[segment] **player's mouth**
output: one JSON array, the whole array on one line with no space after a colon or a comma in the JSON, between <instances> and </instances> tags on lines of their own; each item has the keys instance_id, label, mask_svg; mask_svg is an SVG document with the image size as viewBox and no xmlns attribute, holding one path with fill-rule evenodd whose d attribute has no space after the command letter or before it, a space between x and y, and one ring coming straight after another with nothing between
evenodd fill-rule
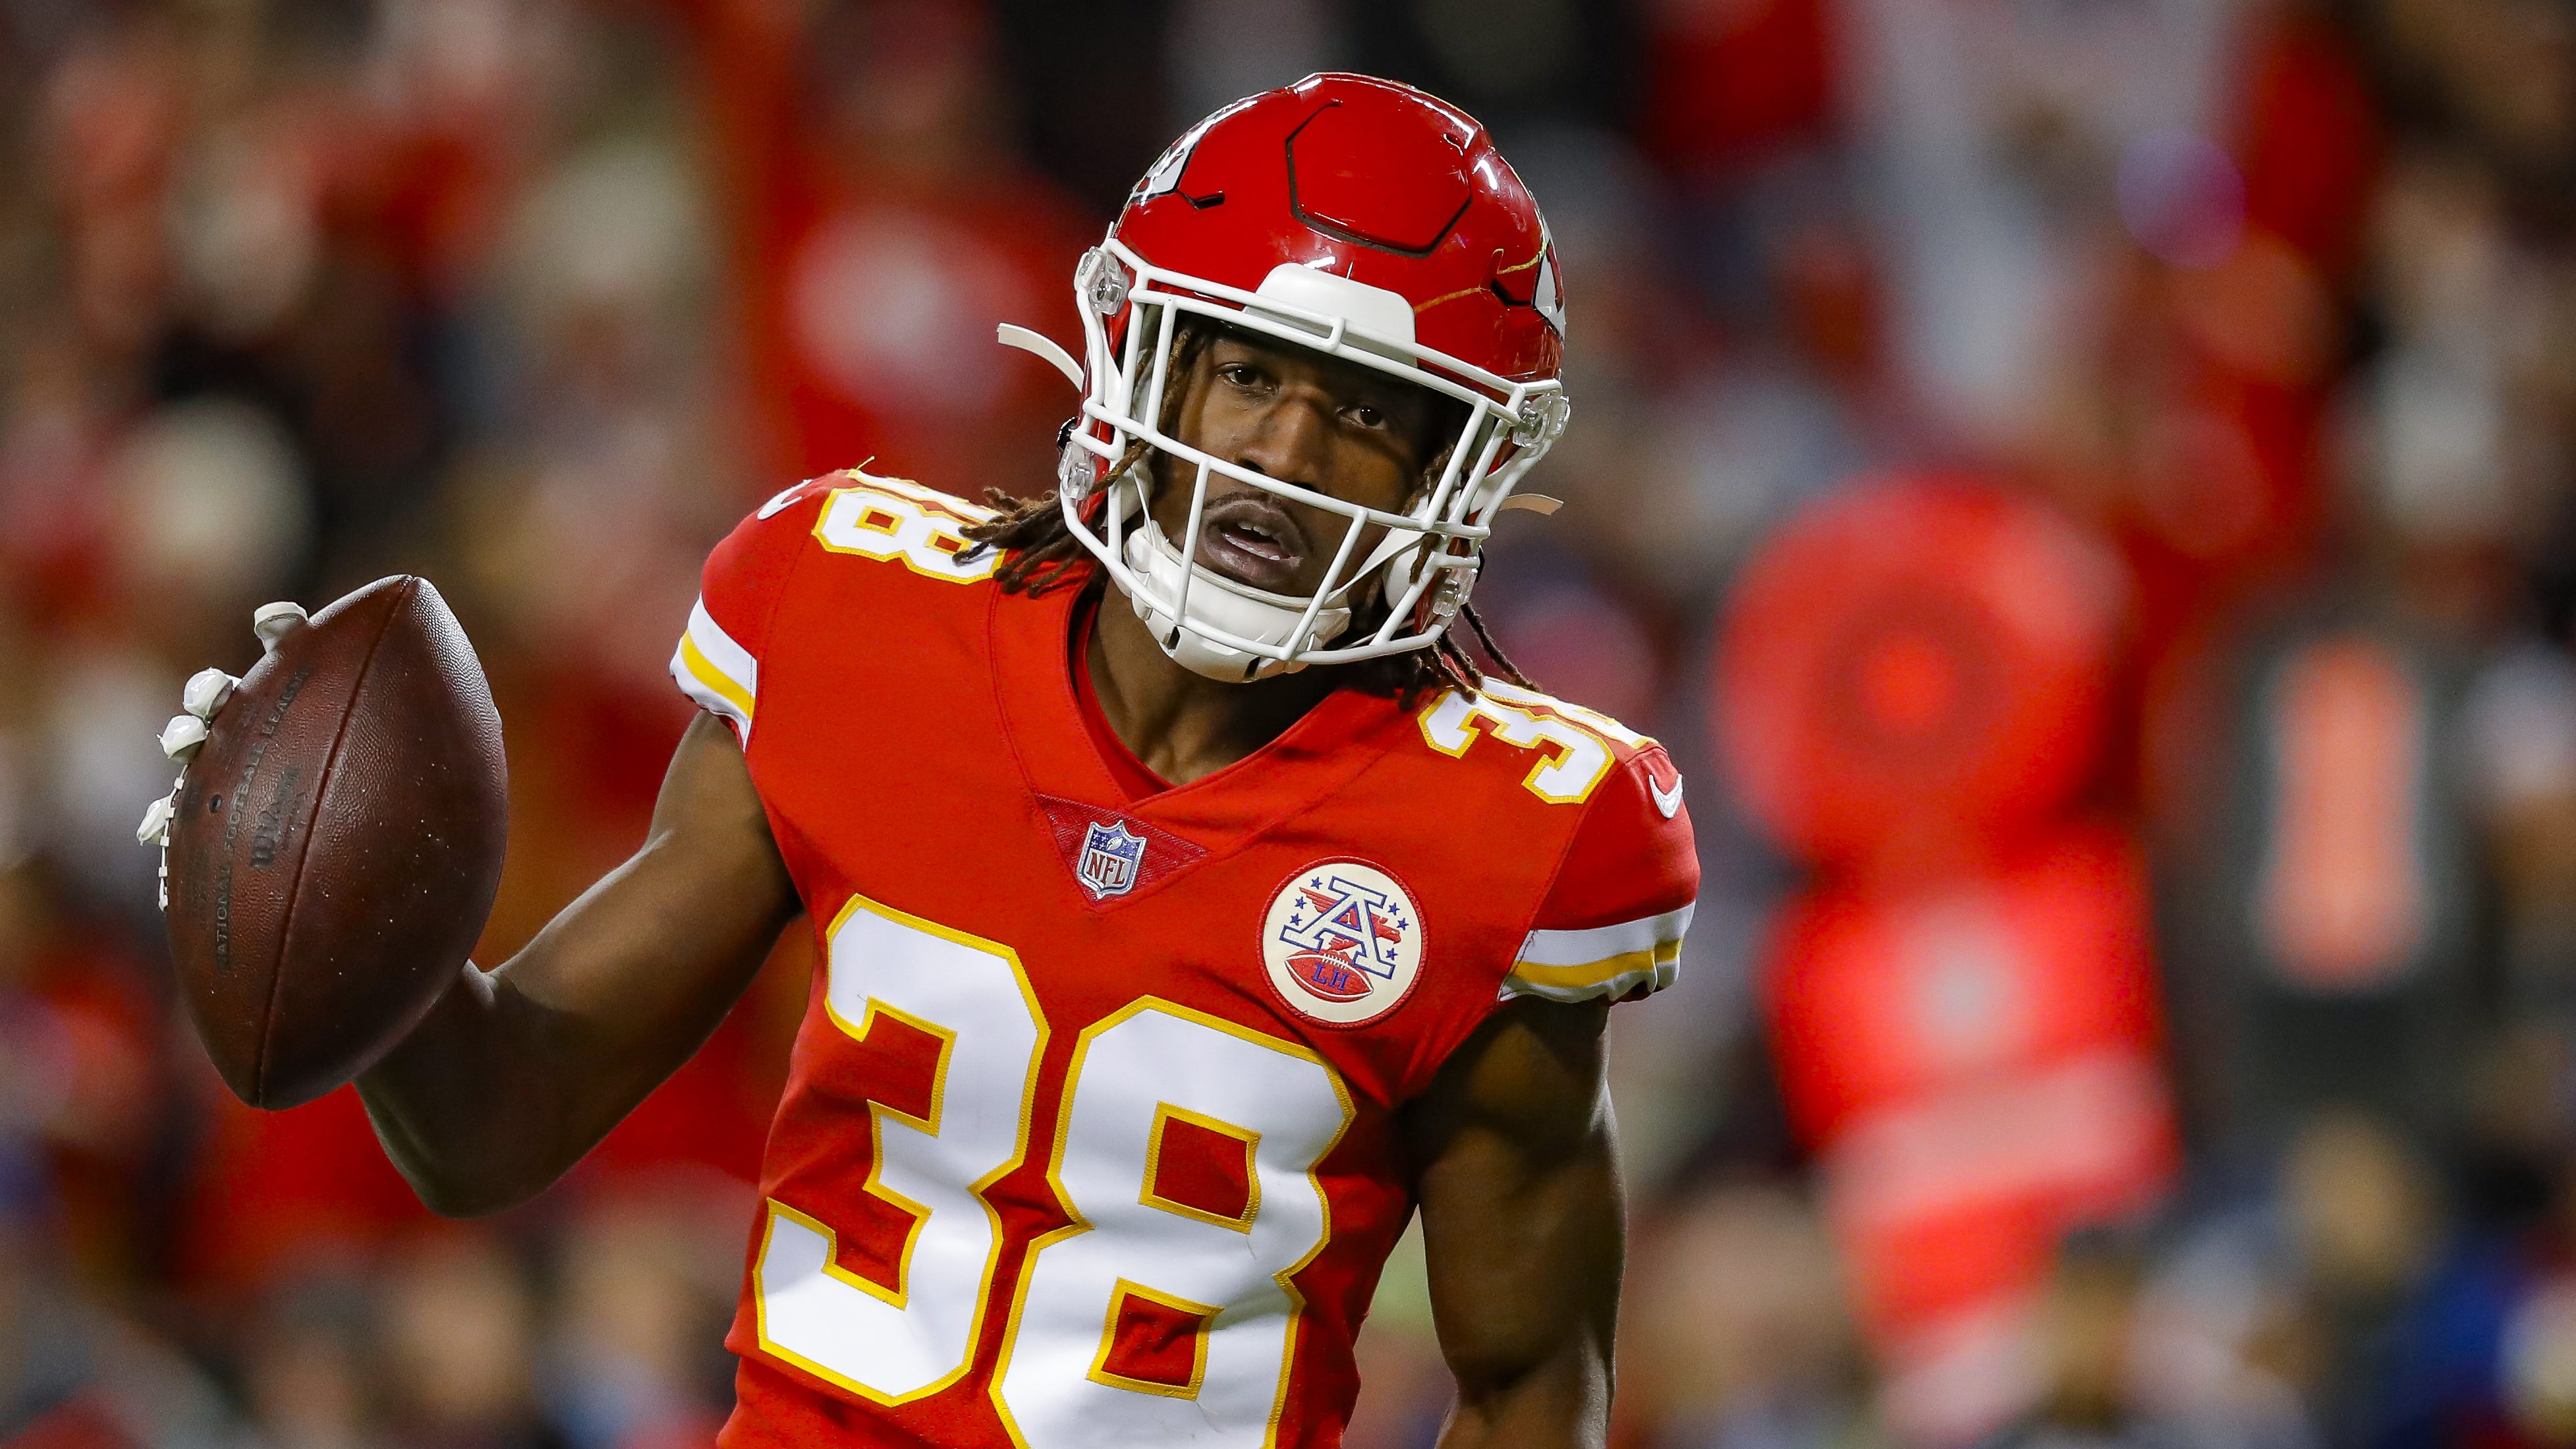
<instances>
[{"instance_id":1,"label":"player's mouth","mask_svg":"<svg viewBox=\"0 0 2576 1449\"><path fill-rule=\"evenodd\" d=\"M1309 553L1303 530L1278 502L1260 493L1247 491L1208 503L1202 515L1198 562L1222 575L1250 587L1287 594Z\"/></svg>"}]
</instances>

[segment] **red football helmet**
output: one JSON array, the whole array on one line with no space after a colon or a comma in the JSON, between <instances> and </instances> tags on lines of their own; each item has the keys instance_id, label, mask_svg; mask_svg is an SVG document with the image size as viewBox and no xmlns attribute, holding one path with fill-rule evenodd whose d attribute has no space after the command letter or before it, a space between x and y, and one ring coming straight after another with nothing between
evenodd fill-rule
<instances>
[{"instance_id":1,"label":"red football helmet","mask_svg":"<svg viewBox=\"0 0 2576 1449\"><path fill-rule=\"evenodd\" d=\"M1087 394L1065 448L1060 493L1067 521L1179 662L1210 677L1243 681L1305 666L1389 655L1435 642L1468 595L1492 517L1564 427L1568 408L1559 381L1564 316L1553 245L1535 202L1473 118L1411 87L1357 75L1324 74L1229 105L1186 132L1140 181L1104 243L1083 256L1074 280L1087 345L1081 367L1030 333L1006 328L1005 339L1050 353ZM1202 316L1398 376L1465 405L1466 422L1404 513L1371 510L1253 471L1190 447L1160 430L1168 360L1181 314ZM1192 562L1211 473L1350 520L1323 586L1304 599L1251 588ZM1187 533L1176 548L1146 512L1152 469L1109 472L1139 440L1196 472ZM1365 638L1337 645L1374 579L1388 614ZM1387 531L1366 557L1354 557L1368 524Z\"/></svg>"}]
</instances>

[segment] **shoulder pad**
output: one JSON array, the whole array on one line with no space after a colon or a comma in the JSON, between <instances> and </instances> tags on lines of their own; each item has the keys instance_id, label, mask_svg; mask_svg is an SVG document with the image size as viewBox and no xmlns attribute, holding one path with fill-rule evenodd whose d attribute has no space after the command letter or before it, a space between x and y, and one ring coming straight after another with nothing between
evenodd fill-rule
<instances>
[{"instance_id":1,"label":"shoulder pad","mask_svg":"<svg viewBox=\"0 0 2576 1449\"><path fill-rule=\"evenodd\" d=\"M964 528L993 518L994 511L905 479L867 475L851 469L822 482L830 482L812 526L812 534L825 551L900 564L918 575L955 583L976 583L992 577L1004 561L1001 551L977 545L965 536Z\"/></svg>"},{"instance_id":2,"label":"shoulder pad","mask_svg":"<svg viewBox=\"0 0 2576 1449\"><path fill-rule=\"evenodd\" d=\"M1655 746L1655 741L1598 712L1522 687L1489 679L1476 695L1447 690L1419 713L1418 720L1424 742L1442 753L1464 758L1481 735L1536 756L1522 784L1539 798L1553 804L1585 803L1618 765Z\"/></svg>"}]
</instances>

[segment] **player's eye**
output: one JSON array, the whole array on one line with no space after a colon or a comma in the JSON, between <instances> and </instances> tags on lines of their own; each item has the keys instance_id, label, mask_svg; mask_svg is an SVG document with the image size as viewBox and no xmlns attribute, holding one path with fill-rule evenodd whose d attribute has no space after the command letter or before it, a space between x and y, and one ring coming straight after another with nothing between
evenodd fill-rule
<instances>
[{"instance_id":1,"label":"player's eye","mask_svg":"<svg viewBox=\"0 0 2576 1449\"><path fill-rule=\"evenodd\" d=\"M1372 430L1382 428L1386 423L1386 417L1382 410L1373 406L1362 404L1347 409L1344 414L1355 426Z\"/></svg>"},{"instance_id":2,"label":"player's eye","mask_svg":"<svg viewBox=\"0 0 2576 1449\"><path fill-rule=\"evenodd\" d=\"M1237 362L1224 364L1217 369L1218 375L1230 384L1245 390L1257 390L1265 380L1261 372L1249 364Z\"/></svg>"}]
</instances>

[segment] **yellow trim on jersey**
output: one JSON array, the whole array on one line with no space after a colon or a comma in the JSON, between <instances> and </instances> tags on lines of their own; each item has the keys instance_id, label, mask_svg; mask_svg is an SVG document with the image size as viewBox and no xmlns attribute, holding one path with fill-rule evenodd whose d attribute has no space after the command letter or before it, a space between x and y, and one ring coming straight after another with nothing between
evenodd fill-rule
<instances>
[{"instance_id":1,"label":"yellow trim on jersey","mask_svg":"<svg viewBox=\"0 0 2576 1449\"><path fill-rule=\"evenodd\" d=\"M748 720L754 710L754 696L719 671L706 657L692 638L684 634L679 643L679 657L687 672L699 683L733 706Z\"/></svg>"},{"instance_id":2,"label":"yellow trim on jersey","mask_svg":"<svg viewBox=\"0 0 2576 1449\"><path fill-rule=\"evenodd\" d=\"M1102 1342L1086 1377L1105 1386L1165 1397L1195 1400L1203 1385L1207 1358L1207 1339L1215 1317L1221 1309L1150 1289L1122 1277L1116 1279L1105 1316ZM1109 1370L1106 1365L1115 1347L1118 1322L1127 1299L1131 1296L1200 1321L1193 1335L1193 1368L1186 1385L1134 1378Z\"/></svg>"},{"instance_id":3,"label":"yellow trim on jersey","mask_svg":"<svg viewBox=\"0 0 2576 1449\"><path fill-rule=\"evenodd\" d=\"M758 669L756 658L728 635L707 611L703 598L695 602L670 664L670 672L681 690L701 707L731 721L747 742L755 711Z\"/></svg>"},{"instance_id":4,"label":"yellow trim on jersey","mask_svg":"<svg viewBox=\"0 0 2576 1449\"><path fill-rule=\"evenodd\" d=\"M821 1271L829 1278L884 1300L887 1295L881 1287L849 1271L837 1262L838 1234L829 1225L774 1198L767 1198L761 1228L761 1244L756 1263L765 1264L769 1257L771 1241L781 1218L794 1222L823 1241ZM769 1336L766 1293L753 1292L756 1338L763 1351L828 1381L884 1404L904 1401L890 1399L812 1359L784 1347Z\"/></svg>"},{"instance_id":5,"label":"yellow trim on jersey","mask_svg":"<svg viewBox=\"0 0 2576 1449\"><path fill-rule=\"evenodd\" d=\"M979 548L963 533L966 527L993 516L987 511L903 479L882 478L851 472L855 485L836 489L827 495L811 530L816 541L828 552L900 563L915 574L954 583L975 583L989 578L1000 569L1004 554L998 549Z\"/></svg>"},{"instance_id":6,"label":"yellow trim on jersey","mask_svg":"<svg viewBox=\"0 0 2576 1449\"><path fill-rule=\"evenodd\" d=\"M871 997L867 999L860 1024L852 1025L831 1003L827 992L823 1005L832 1022L862 1048L867 1045L876 1020L887 1017L935 1039L939 1044L932 1072L927 1117L917 1117L871 1097L864 1101L869 1116L870 1166L860 1189L910 1217L894 1266L895 1285L890 1289L849 1274L847 1281L898 1309L908 1306L913 1248L933 1209L885 1185L881 1178L884 1161L883 1121L889 1117L927 1136L937 1137L943 1113L948 1068L957 1033Z\"/></svg>"},{"instance_id":7,"label":"yellow trim on jersey","mask_svg":"<svg viewBox=\"0 0 2576 1449\"><path fill-rule=\"evenodd\" d=\"M1524 942L1512 971L1506 976L1498 993L1501 999L1532 995L1563 1002L1623 997L1641 988L1661 990L1676 980L1679 951L1695 908L1689 904L1675 911L1586 930L1566 931L1533 930Z\"/></svg>"},{"instance_id":8,"label":"yellow trim on jersey","mask_svg":"<svg viewBox=\"0 0 2576 1449\"><path fill-rule=\"evenodd\" d=\"M1488 693L1471 695L1450 689L1419 713L1418 724L1426 746L1454 757L1463 757L1478 738L1487 733L1508 745L1541 753L1525 777L1522 784L1540 799L1552 804L1578 804L1587 800L1618 763L1610 740L1567 715L1522 708Z\"/></svg>"},{"instance_id":9,"label":"yellow trim on jersey","mask_svg":"<svg viewBox=\"0 0 2576 1449\"><path fill-rule=\"evenodd\" d=\"M760 1351L798 1367L874 1403L895 1408L949 1390L974 1367L993 1295L994 1278L1007 1237L1006 1224L986 1194L1027 1160L1040 1070L1052 1031L1017 952L1009 946L949 927L852 893L823 934L824 954L818 970L832 970L832 945L844 923L862 910L888 921L1001 959L1008 964L1036 1029L1012 1153L1002 1164L966 1186L991 1225L992 1243L977 1284L966 1339L968 1350L958 1366L927 1386L890 1396L786 1348L769 1334L766 1293L759 1289L778 1215L782 1214L825 1239L824 1272L900 1309L905 1303L837 1264L838 1237L828 1225L773 1198L764 1199L770 1212L762 1221L760 1251L753 1264L756 1341ZM830 1020L843 1033L860 1040L880 1009L942 1039L931 1104L934 1123L944 1104L945 1077L954 1034L869 997L862 1023L855 1027L832 1005L828 973L822 1000ZM869 1100L873 1160L866 1181L872 1194L899 1207L920 1208L879 1181L882 1153L878 1126L882 1104ZM923 1208L906 1235L899 1269L906 1299L912 1247L930 1209ZM894 1111L896 1118L918 1125L920 1120Z\"/></svg>"},{"instance_id":10,"label":"yellow trim on jersey","mask_svg":"<svg viewBox=\"0 0 2576 1449\"><path fill-rule=\"evenodd\" d=\"M1161 1101L1149 1134L1144 1180L1139 1195L1139 1203L1248 1234L1260 1209L1260 1185L1257 1154L1262 1133ZM1240 1215L1232 1219L1167 1197L1158 1190L1163 1159L1164 1132L1167 1125L1174 1118L1242 1144L1247 1181L1247 1203Z\"/></svg>"},{"instance_id":11,"label":"yellow trim on jersey","mask_svg":"<svg viewBox=\"0 0 2576 1449\"><path fill-rule=\"evenodd\" d=\"M1271 1276L1291 1306L1262 1449L1276 1449L1307 1302L1293 1280L1332 1243L1332 1202L1321 1181L1321 1164L1337 1150L1358 1113L1340 1072L1311 1048L1154 995L1145 995L1077 1034L1071 1059L1065 1070L1054 1143L1044 1179L1068 1222L1030 1241L1009 1310L997 1365L1011 1363L1036 1260L1052 1244L1096 1229L1075 1207L1060 1175L1075 1098L1090 1044L1100 1035L1143 1012L1157 1011L1207 1026L1280 1053L1310 1061L1322 1069L1343 1108L1343 1122L1304 1174L1320 1206L1320 1230L1313 1246L1293 1264ZM988 1396L1006 1433L1018 1449L1032 1449L1001 1393L1005 1374L997 1369L988 1381Z\"/></svg>"}]
</instances>

